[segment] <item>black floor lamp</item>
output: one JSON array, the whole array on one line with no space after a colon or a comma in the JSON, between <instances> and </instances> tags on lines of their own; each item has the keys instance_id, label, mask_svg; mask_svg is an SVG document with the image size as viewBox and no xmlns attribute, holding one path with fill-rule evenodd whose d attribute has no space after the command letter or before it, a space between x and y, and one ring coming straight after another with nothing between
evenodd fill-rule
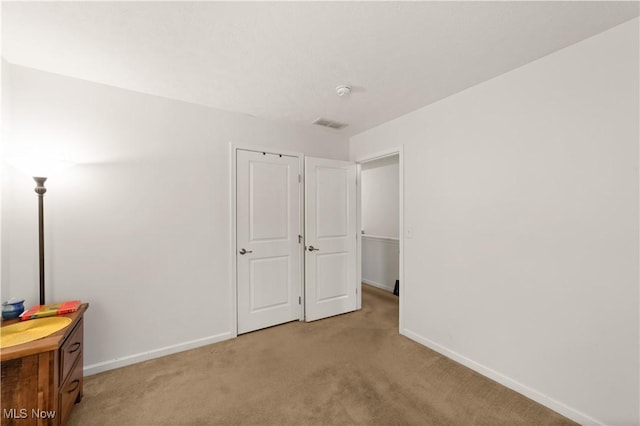
<instances>
[{"instance_id":1,"label":"black floor lamp","mask_svg":"<svg viewBox=\"0 0 640 426\"><path fill-rule=\"evenodd\" d=\"M46 191L44 184L48 177L33 177L33 178L37 184L35 191L38 197L38 223L39 245L39 301L40 305L45 305L45 273L44 250L44 226L43 203L43 198Z\"/></svg>"},{"instance_id":2,"label":"black floor lamp","mask_svg":"<svg viewBox=\"0 0 640 426\"><path fill-rule=\"evenodd\" d=\"M45 258L44 235L44 222L43 199L47 190L44 185L48 177L52 175L57 175L64 170L73 165L71 162L47 158L29 158L17 157L9 160L10 163L27 175L32 176L37 185L35 189L38 199L38 232L39 254L39 305L45 305Z\"/></svg>"}]
</instances>

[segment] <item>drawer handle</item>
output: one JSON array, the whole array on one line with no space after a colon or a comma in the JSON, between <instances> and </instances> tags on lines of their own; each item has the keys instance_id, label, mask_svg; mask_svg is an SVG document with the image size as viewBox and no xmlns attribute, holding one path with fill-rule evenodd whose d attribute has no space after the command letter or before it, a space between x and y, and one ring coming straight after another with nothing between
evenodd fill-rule
<instances>
[{"instance_id":1,"label":"drawer handle","mask_svg":"<svg viewBox=\"0 0 640 426\"><path fill-rule=\"evenodd\" d=\"M68 352L70 354L75 352L80 349L81 343L79 342L75 342L70 348Z\"/></svg>"},{"instance_id":2,"label":"drawer handle","mask_svg":"<svg viewBox=\"0 0 640 426\"><path fill-rule=\"evenodd\" d=\"M80 381L76 379L71 383L76 385L71 389L66 392L68 393L72 393L79 387Z\"/></svg>"}]
</instances>

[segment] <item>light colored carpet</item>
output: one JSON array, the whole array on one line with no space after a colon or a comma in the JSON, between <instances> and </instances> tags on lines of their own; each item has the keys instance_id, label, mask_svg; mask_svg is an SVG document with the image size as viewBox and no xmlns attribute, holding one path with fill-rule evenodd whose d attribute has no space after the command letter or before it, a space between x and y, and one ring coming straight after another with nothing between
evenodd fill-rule
<instances>
[{"instance_id":1,"label":"light colored carpet","mask_svg":"<svg viewBox=\"0 0 640 426\"><path fill-rule=\"evenodd\" d=\"M410 424L433 425L542 425L574 423L554 412L398 334L398 306L396 297L381 290L363 286L363 310L311 323L294 322L244 335L234 339L85 378L84 399L73 410L70 425L169 425L188 424L215 425L219 424L248 425L399 425Z\"/></svg>"}]
</instances>

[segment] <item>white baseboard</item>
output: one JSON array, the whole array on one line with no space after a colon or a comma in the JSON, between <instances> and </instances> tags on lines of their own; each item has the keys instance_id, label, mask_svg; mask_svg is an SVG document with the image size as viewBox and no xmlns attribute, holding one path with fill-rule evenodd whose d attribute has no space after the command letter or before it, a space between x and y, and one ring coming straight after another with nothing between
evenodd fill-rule
<instances>
[{"instance_id":1,"label":"white baseboard","mask_svg":"<svg viewBox=\"0 0 640 426\"><path fill-rule=\"evenodd\" d=\"M220 334L190 341L178 344L160 348L111 360L93 364L83 367L84 376L88 376L100 373L106 371L126 366L153 359L176 353L219 342L236 337L234 333L230 332L226 332Z\"/></svg>"},{"instance_id":2,"label":"white baseboard","mask_svg":"<svg viewBox=\"0 0 640 426\"><path fill-rule=\"evenodd\" d=\"M546 395L492 369L470 359L414 332L405 328L401 330L401 334L455 361L509 388L541 404L562 415L583 425L603 425L605 424Z\"/></svg>"},{"instance_id":3,"label":"white baseboard","mask_svg":"<svg viewBox=\"0 0 640 426\"><path fill-rule=\"evenodd\" d=\"M390 286L379 283L363 278L362 279L362 283L375 287L388 291L393 293L394 287L395 286Z\"/></svg>"}]
</instances>

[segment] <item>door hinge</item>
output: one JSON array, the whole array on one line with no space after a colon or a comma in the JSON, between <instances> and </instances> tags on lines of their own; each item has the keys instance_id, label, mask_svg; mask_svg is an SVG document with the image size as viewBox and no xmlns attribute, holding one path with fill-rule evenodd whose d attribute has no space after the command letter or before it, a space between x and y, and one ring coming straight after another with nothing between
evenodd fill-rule
<instances>
[{"instance_id":1,"label":"door hinge","mask_svg":"<svg viewBox=\"0 0 640 426\"><path fill-rule=\"evenodd\" d=\"M301 183L301 174L299 174L298 177L298 182Z\"/></svg>"},{"instance_id":2,"label":"door hinge","mask_svg":"<svg viewBox=\"0 0 640 426\"><path fill-rule=\"evenodd\" d=\"M300 245L302 241L302 235L298 235L298 241Z\"/></svg>"},{"instance_id":3,"label":"door hinge","mask_svg":"<svg viewBox=\"0 0 640 426\"><path fill-rule=\"evenodd\" d=\"M301 305L301 296L299 296L299 305Z\"/></svg>"}]
</instances>

